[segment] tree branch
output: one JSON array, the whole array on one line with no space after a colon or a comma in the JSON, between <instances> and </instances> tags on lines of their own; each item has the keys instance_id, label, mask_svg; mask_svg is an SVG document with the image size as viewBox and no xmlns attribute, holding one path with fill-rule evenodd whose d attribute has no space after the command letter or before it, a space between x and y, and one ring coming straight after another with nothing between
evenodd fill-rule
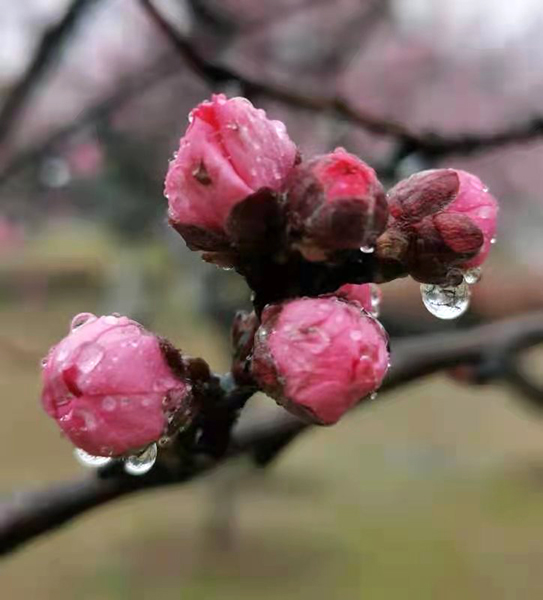
<instances>
[{"instance_id":1,"label":"tree branch","mask_svg":"<svg viewBox=\"0 0 543 600\"><path fill-rule=\"evenodd\" d=\"M397 121L376 116L354 106L346 99L338 95L328 96L318 96L300 93L287 87L261 82L215 60L204 57L196 50L191 41L180 34L164 17L151 0L139 0L142 6L150 17L169 40L190 67L211 86L229 81L236 81L252 94L259 94L289 105L315 112L328 111L372 133L393 137L401 144L403 156L416 152L433 158L453 154L470 154L510 144L524 142L543 136L543 117L535 117L498 132L484 133L463 133L450 136L446 136L433 132L417 132Z\"/></svg>"},{"instance_id":2,"label":"tree branch","mask_svg":"<svg viewBox=\"0 0 543 600\"><path fill-rule=\"evenodd\" d=\"M0 553L5 554L36 537L53 530L88 510L125 495L162 486L185 483L218 466L230 458L242 455L252 456L258 464L265 464L309 426L282 410L276 416L241 422L234 430L229 448L221 458L215 459L205 453L185 455L183 459L173 460L167 451L149 474L139 478L126 475L117 466L81 480L57 484L42 490L18 493L0 505ZM519 351L543 340L543 313L538 312L516 318L457 332L425 335L395 342L392 355L392 366L380 394L435 372L461 364L470 364L479 368L487 380L506 380L523 392L525 383L519 363ZM543 392L531 383L528 398L539 408L543 408ZM241 390L234 388L229 393L239 395ZM370 403L366 399L357 406L364 407Z\"/></svg>"},{"instance_id":3,"label":"tree branch","mask_svg":"<svg viewBox=\"0 0 543 600\"><path fill-rule=\"evenodd\" d=\"M61 20L53 26L46 30L28 67L7 97L0 110L0 145L16 123L34 89L40 81L56 58L70 35L78 24L86 11L99 0L73 0Z\"/></svg>"}]
</instances>

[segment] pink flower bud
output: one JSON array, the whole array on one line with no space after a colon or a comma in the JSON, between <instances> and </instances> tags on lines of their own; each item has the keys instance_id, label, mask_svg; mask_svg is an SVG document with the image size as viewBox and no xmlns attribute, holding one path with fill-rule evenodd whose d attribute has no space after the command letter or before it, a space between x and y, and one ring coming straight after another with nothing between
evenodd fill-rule
<instances>
[{"instance_id":1,"label":"pink flower bud","mask_svg":"<svg viewBox=\"0 0 543 600\"><path fill-rule=\"evenodd\" d=\"M75 446L94 456L118 456L139 450L167 434L170 423L189 420L193 409L189 383L174 373L167 362L166 345L171 353L172 347L127 317L103 316L99 318L87 313L74 318L71 331L59 344L52 348L44 362L42 403L47 413L52 417Z\"/></svg>"},{"instance_id":2,"label":"pink flower bud","mask_svg":"<svg viewBox=\"0 0 543 600\"><path fill-rule=\"evenodd\" d=\"M325 260L327 256L337 250L358 249L365 246L372 246L386 225L388 214L386 198L382 187L373 169L355 156L338 147L334 152L313 159L296 167L288 177L288 215L290 228L300 250L308 260Z\"/></svg>"},{"instance_id":3,"label":"pink flower bud","mask_svg":"<svg viewBox=\"0 0 543 600\"><path fill-rule=\"evenodd\" d=\"M448 169L438 169L420 172L398 183L388 194L391 219L389 228L397 232L393 235L384 234L381 244L389 256L395 249L390 247L393 240L399 241L411 274L422 281L437 281L443 278L452 267L463 269L478 266L487 258L496 229L498 207L497 202L480 180L475 176L462 170Z\"/></svg>"},{"instance_id":4,"label":"pink flower bud","mask_svg":"<svg viewBox=\"0 0 543 600\"><path fill-rule=\"evenodd\" d=\"M356 305L331 296L326 297L294 299L281 305L270 305L263 311L262 324L256 334L252 368L253 374L263 390L292 413L319 424L333 424L356 403L379 387L387 371L389 356L386 334L380 324Z\"/></svg>"},{"instance_id":5,"label":"pink flower bud","mask_svg":"<svg viewBox=\"0 0 543 600\"><path fill-rule=\"evenodd\" d=\"M297 153L296 147L290 139L282 122L269 120L263 110L257 109L245 98L228 99L222 94L217 94L194 109L189 118L190 123L174 159L170 164L165 183L165 194L169 201L169 217L172 224L192 249L213 251L220 250L229 245L225 230L226 221L233 207L252 194L263 188L279 191L283 186L286 176L294 165Z\"/></svg>"},{"instance_id":6,"label":"pink flower bud","mask_svg":"<svg viewBox=\"0 0 543 600\"><path fill-rule=\"evenodd\" d=\"M340 287L334 294L351 302L357 302L362 308L375 317L379 316L379 309L382 297L382 292L378 286L372 282L368 284L346 284Z\"/></svg>"}]
</instances>

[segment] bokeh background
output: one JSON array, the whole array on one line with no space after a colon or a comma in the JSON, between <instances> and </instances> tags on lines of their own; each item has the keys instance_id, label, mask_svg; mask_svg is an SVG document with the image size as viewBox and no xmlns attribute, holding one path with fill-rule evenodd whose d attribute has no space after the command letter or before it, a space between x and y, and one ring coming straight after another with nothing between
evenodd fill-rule
<instances>
[{"instance_id":1,"label":"bokeh background","mask_svg":"<svg viewBox=\"0 0 543 600\"><path fill-rule=\"evenodd\" d=\"M191 485L123 500L87 514L65 528L24 547L0 565L0 596L9 600L278 599L530 599L543 597L543 416L505 386L468 386L444 373L391 393L334 427L305 433L265 472L241 460ZM1 495L80 474L69 445L39 407L40 357L66 332L71 317L80 311L128 313L193 355L204 355L216 371L228 369L228 323L234 309L247 304L249 294L238 277L201 262L166 225L162 178L193 106L215 90L237 95L248 91L234 82L213 87L190 68L135 0L0 0L0 465ZM543 114L543 4L538 0L499 3L494 0L157 0L155 4L202 56L227 65L253 78L315 97L337 93L368 114L399 121L416 130L445 134L501 132ZM386 184L425 167L450 166L470 169L487 183L502 205L498 243L475 291L471 312L456 323L440 323L423 311L417 285L406 280L384 286L383 319L394 337L470 325L543 307L543 141L536 132L526 142L483 149L469 155L426 156L408 151L389 168L398 150L395 139L369 133L327 111L310 112L252 93L251 100L284 122L304 153L322 152L341 145L380 168ZM271 400L252 400L249 410L265 410ZM531 366L536 376L543 362L536 353ZM49 43L47 64L34 64ZM59 42L58 28L70 20Z\"/></svg>"}]
</instances>

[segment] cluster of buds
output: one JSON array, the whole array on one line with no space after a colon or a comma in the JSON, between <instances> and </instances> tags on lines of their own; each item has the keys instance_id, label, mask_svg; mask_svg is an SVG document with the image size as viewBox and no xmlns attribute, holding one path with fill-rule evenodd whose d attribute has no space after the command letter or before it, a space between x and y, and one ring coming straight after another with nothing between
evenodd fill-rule
<instances>
[{"instance_id":1,"label":"cluster of buds","mask_svg":"<svg viewBox=\"0 0 543 600\"><path fill-rule=\"evenodd\" d=\"M239 384L260 388L293 414L309 422L326 425L334 423L357 402L376 393L389 368L388 337L377 319L380 292L375 283L409 275L429 287L427 306L454 296L455 285L469 283L467 274L486 260L496 229L497 203L477 177L456 169L439 169L418 173L385 192L372 167L342 148L304 161L282 122L270 120L247 100L216 95L192 110L187 130L168 169L164 190L169 202L169 220L191 250L202 251L207 261L234 267L256 292L255 312L237 316L233 326L234 360L232 374ZM172 345L123 316L77 318L71 333L52 350L44 364L43 405L76 447L92 456L132 461L161 439L167 439L191 423L200 410L190 369Z\"/></svg>"}]
</instances>

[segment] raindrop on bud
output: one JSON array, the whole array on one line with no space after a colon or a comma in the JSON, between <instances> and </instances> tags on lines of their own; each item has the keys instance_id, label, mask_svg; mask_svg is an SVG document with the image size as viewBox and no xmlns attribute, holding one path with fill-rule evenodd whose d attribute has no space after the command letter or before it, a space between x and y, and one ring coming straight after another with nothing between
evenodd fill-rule
<instances>
[{"instance_id":1,"label":"raindrop on bud","mask_svg":"<svg viewBox=\"0 0 543 600\"><path fill-rule=\"evenodd\" d=\"M95 469L105 466L113 460L111 457L101 456L95 456L90 454L79 448L74 448L74 455L76 459L79 463L85 467Z\"/></svg>"},{"instance_id":2,"label":"raindrop on bud","mask_svg":"<svg viewBox=\"0 0 543 600\"><path fill-rule=\"evenodd\" d=\"M84 325L90 321L96 319L95 315L91 313L80 313L72 319L70 327L71 331L73 331Z\"/></svg>"},{"instance_id":3,"label":"raindrop on bud","mask_svg":"<svg viewBox=\"0 0 543 600\"><path fill-rule=\"evenodd\" d=\"M451 286L443 287L438 285L426 284L421 284L421 293L423 302L428 311L433 315L440 319L449 320L458 318L466 311L469 306L471 292L467 283L463 282L458 286Z\"/></svg>"},{"instance_id":4,"label":"raindrop on bud","mask_svg":"<svg viewBox=\"0 0 543 600\"><path fill-rule=\"evenodd\" d=\"M479 267L474 267L464 272L463 276L464 280L467 284L471 285L475 284L479 282L482 276L482 269Z\"/></svg>"},{"instance_id":5,"label":"raindrop on bud","mask_svg":"<svg viewBox=\"0 0 543 600\"><path fill-rule=\"evenodd\" d=\"M156 443L153 443L140 453L141 454L129 456L124 463L124 469L126 473L135 476L140 476L146 474L152 468L156 461L158 452Z\"/></svg>"}]
</instances>

